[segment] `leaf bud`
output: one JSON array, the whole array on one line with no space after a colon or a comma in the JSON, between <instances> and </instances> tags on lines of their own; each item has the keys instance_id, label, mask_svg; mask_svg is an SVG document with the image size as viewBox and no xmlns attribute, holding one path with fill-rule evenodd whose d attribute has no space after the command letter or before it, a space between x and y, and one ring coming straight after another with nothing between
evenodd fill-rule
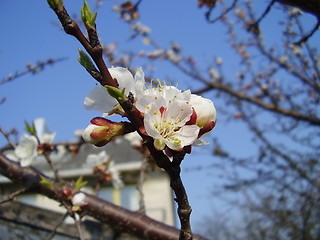
<instances>
[{"instance_id":1,"label":"leaf bud","mask_svg":"<svg viewBox=\"0 0 320 240\"><path fill-rule=\"evenodd\" d=\"M61 9L59 10L63 9L64 6L63 1L64 0L47 0L48 4L49 4L50 8L55 9Z\"/></svg>"},{"instance_id":2,"label":"leaf bud","mask_svg":"<svg viewBox=\"0 0 320 240\"><path fill-rule=\"evenodd\" d=\"M82 8L81 9L81 16L82 20L88 29L88 27L95 29L95 22L97 14L98 13L95 13L93 14L87 2L88 1L84 1L84 4Z\"/></svg>"},{"instance_id":3,"label":"leaf bud","mask_svg":"<svg viewBox=\"0 0 320 240\"><path fill-rule=\"evenodd\" d=\"M94 69L94 66L90 58L85 52L80 49L78 49L80 57L78 59L79 63L88 71L90 71Z\"/></svg>"},{"instance_id":4,"label":"leaf bud","mask_svg":"<svg viewBox=\"0 0 320 240\"><path fill-rule=\"evenodd\" d=\"M125 101L126 99L126 97L124 93L125 89L125 87L122 91L115 87L109 86L107 85L105 86L109 94L113 97L119 101Z\"/></svg>"}]
</instances>

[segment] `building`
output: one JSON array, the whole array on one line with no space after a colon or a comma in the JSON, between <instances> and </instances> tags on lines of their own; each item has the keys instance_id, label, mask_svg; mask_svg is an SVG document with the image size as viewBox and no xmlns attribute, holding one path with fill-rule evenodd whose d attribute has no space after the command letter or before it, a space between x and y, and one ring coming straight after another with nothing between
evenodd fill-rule
<instances>
[{"instance_id":1,"label":"building","mask_svg":"<svg viewBox=\"0 0 320 240\"><path fill-rule=\"evenodd\" d=\"M51 157L53 165L58 169L59 176L66 180L74 181L81 176L88 182L85 191L96 194L101 198L109 201L133 211L138 211L140 208L140 195L137 189L137 183L139 180L141 167L144 157L140 152L133 148L131 142L124 137L120 137L101 148L97 148L90 144L84 143L75 151L70 151L71 143L56 145L56 150L52 152ZM50 225L52 230L58 223L53 223L52 216L54 216L55 221L62 218L66 210L56 202L46 197L35 194L22 194L16 199L20 202L11 202L0 205L0 240L5 239L45 239L39 231L46 235L50 234ZM175 226L175 219L173 198L168 176L164 171L154 167L154 169L148 168L144 175L144 181L142 186L145 210L146 214L152 218L172 226ZM118 189L113 186L111 182L106 182L97 188L97 181L99 177L93 173L93 168L88 161L88 156L101 156L104 151L114 163L113 168L119 172L124 185ZM113 234L111 229L96 222L90 218L86 218L83 226L92 226L87 228L86 233L89 239L101 239L101 236L110 236ZM53 239L74 239L77 233L75 232L73 219L68 217ZM11 183L11 181L3 176L0 176L0 189L2 197L20 188ZM46 160L42 157L38 157L32 166L38 169L48 176L54 176ZM19 237L10 235L16 233L25 231L27 227L30 234L23 234ZM36 219L33 215L42 216L43 221L31 221L27 219ZM38 235L40 238L28 237L32 235ZM8 238L3 238L6 234L10 237ZM14 209L21 209L15 213ZM49 221L49 225L43 222ZM68 144L69 149L65 148Z\"/></svg>"}]
</instances>

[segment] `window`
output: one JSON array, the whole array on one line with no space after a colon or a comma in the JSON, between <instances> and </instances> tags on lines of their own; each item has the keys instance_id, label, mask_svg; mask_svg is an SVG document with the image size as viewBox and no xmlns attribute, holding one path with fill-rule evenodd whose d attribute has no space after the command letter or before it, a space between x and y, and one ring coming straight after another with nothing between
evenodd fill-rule
<instances>
[{"instance_id":1,"label":"window","mask_svg":"<svg viewBox=\"0 0 320 240\"><path fill-rule=\"evenodd\" d=\"M139 203L138 194L135 186L128 186L120 189L108 188L101 189L98 194L98 197L111 202L115 204L123 207L129 210L135 211L139 209Z\"/></svg>"}]
</instances>

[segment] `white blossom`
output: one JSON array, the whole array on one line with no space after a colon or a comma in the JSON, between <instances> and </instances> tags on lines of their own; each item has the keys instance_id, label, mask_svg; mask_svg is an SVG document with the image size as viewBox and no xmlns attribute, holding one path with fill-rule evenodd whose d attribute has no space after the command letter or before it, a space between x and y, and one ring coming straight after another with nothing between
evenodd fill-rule
<instances>
[{"instance_id":1,"label":"white blossom","mask_svg":"<svg viewBox=\"0 0 320 240\"><path fill-rule=\"evenodd\" d=\"M138 147L142 145L142 140L143 140L141 136L135 131L136 132L129 133L124 135L124 138L128 140L130 142L131 146L136 147Z\"/></svg>"},{"instance_id":2,"label":"white blossom","mask_svg":"<svg viewBox=\"0 0 320 240\"><path fill-rule=\"evenodd\" d=\"M30 165L31 162L36 158L38 154L37 149L39 144L35 136L30 136L26 134L23 134L21 137L20 144L15 148L15 152L16 156L20 159L21 166L24 167Z\"/></svg>"},{"instance_id":3,"label":"white blossom","mask_svg":"<svg viewBox=\"0 0 320 240\"><path fill-rule=\"evenodd\" d=\"M124 185L124 184L120 176L118 169L117 170L115 163L114 165L114 161L111 161L109 165L108 170L111 176L112 183L114 188L119 189L123 187Z\"/></svg>"},{"instance_id":4,"label":"white blossom","mask_svg":"<svg viewBox=\"0 0 320 240\"><path fill-rule=\"evenodd\" d=\"M82 206L87 204L86 197L86 195L84 193L80 192L78 193L76 193L72 198L72 204L75 206Z\"/></svg>"},{"instance_id":5,"label":"white blossom","mask_svg":"<svg viewBox=\"0 0 320 240\"><path fill-rule=\"evenodd\" d=\"M169 102L175 100L182 100L186 102L190 101L191 94L190 90L182 91L177 88L173 86L168 86L165 84L161 84L161 83L158 79L158 83L156 87L153 87L153 86L152 82L148 84L146 88L139 88L143 90L139 92L137 92L137 99L136 106L138 110L142 113L143 113L149 110L149 105L155 101L159 102L158 99L162 99L166 102Z\"/></svg>"},{"instance_id":6,"label":"white blossom","mask_svg":"<svg viewBox=\"0 0 320 240\"><path fill-rule=\"evenodd\" d=\"M212 130L216 122L216 111L213 103L211 100L192 94L190 90L182 91L174 86L169 86L157 80L146 84L144 78L144 73L140 67L133 76L127 69L121 68L113 68L110 72L112 77L116 78L119 84L119 89L124 91L127 96L130 92L133 94L135 107L140 112L144 125L140 130L143 133L154 138L154 145L157 150L164 150L166 147L172 150L181 151L184 147L192 145L203 145L207 143L202 140L206 133ZM85 100L85 105L87 109L94 109L104 113L115 107L116 100L109 96L106 89L102 87L97 87L89 94ZM87 140L92 140L92 133ZM112 99L111 105L109 99ZM95 130L90 128L89 131Z\"/></svg>"},{"instance_id":7,"label":"white blossom","mask_svg":"<svg viewBox=\"0 0 320 240\"><path fill-rule=\"evenodd\" d=\"M112 77L116 79L119 85L119 89L121 90L125 89L124 93L127 97L130 91L134 96L137 88L141 88L143 86L144 78L144 74L141 68L137 69L134 77L127 68L117 67L115 68L110 68L108 69ZM87 96L84 101L84 105L87 110L95 110L104 113L108 113L112 111L116 107L117 103L116 99L109 95L106 88L102 86L98 86L93 89Z\"/></svg>"},{"instance_id":8,"label":"white blossom","mask_svg":"<svg viewBox=\"0 0 320 240\"><path fill-rule=\"evenodd\" d=\"M167 146L173 150L182 150L183 147L190 145L197 139L200 128L196 125L185 125L190 119L193 112L191 105L186 102L182 100L175 100L166 102L163 97L153 102L149 106L150 108L148 112L145 112L144 118L144 122L145 128L147 134L155 139L154 142L155 147L159 150L163 150Z\"/></svg>"},{"instance_id":9,"label":"white blossom","mask_svg":"<svg viewBox=\"0 0 320 240\"><path fill-rule=\"evenodd\" d=\"M51 144L52 143L54 139L56 134L51 132L46 124L45 119L41 118L38 118L34 120L34 124L36 131L37 137L24 134L21 137L20 143L19 144L15 149L15 155L20 159L20 163L22 167L29 166L34 159L38 156L38 148L39 144L47 143Z\"/></svg>"},{"instance_id":10,"label":"white blossom","mask_svg":"<svg viewBox=\"0 0 320 240\"><path fill-rule=\"evenodd\" d=\"M100 153L96 154L89 154L87 157L86 161L85 166L92 167L94 167L100 164L101 163L106 162L110 157L107 153L106 151L101 151Z\"/></svg>"},{"instance_id":11,"label":"white blossom","mask_svg":"<svg viewBox=\"0 0 320 240\"><path fill-rule=\"evenodd\" d=\"M46 123L44 118L38 118L34 120L34 123L36 131L37 136L41 144L42 143L47 143L51 144L53 142L56 135L56 133L52 133L48 127Z\"/></svg>"},{"instance_id":12,"label":"white blossom","mask_svg":"<svg viewBox=\"0 0 320 240\"><path fill-rule=\"evenodd\" d=\"M192 93L190 101L190 104L194 109L197 115L196 121L196 125L197 125L202 128L203 127L207 124L213 121L215 124L216 120L216 110L212 101L209 99L193 94Z\"/></svg>"}]
</instances>

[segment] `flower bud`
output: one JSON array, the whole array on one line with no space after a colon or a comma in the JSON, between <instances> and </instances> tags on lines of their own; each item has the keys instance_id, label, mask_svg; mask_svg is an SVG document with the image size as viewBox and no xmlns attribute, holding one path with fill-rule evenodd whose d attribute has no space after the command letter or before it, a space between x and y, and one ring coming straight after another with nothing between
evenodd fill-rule
<instances>
[{"instance_id":1,"label":"flower bud","mask_svg":"<svg viewBox=\"0 0 320 240\"><path fill-rule=\"evenodd\" d=\"M72 199L72 190L70 188L66 187L63 189L63 193L68 199Z\"/></svg>"},{"instance_id":2,"label":"flower bud","mask_svg":"<svg viewBox=\"0 0 320 240\"><path fill-rule=\"evenodd\" d=\"M87 142L99 147L106 145L109 142L116 136L120 136L133 131L133 129L130 123L126 122L114 122L104 118L98 117L95 118L91 120L91 124L86 128L82 134L83 139Z\"/></svg>"},{"instance_id":3,"label":"flower bud","mask_svg":"<svg viewBox=\"0 0 320 240\"><path fill-rule=\"evenodd\" d=\"M90 71L94 69L95 69L93 64L89 56L83 51L79 49L78 48L79 54L80 57L78 59L79 63L88 71Z\"/></svg>"},{"instance_id":4,"label":"flower bud","mask_svg":"<svg viewBox=\"0 0 320 240\"><path fill-rule=\"evenodd\" d=\"M80 192L76 194L72 197L72 204L75 206L82 206L87 204L86 197L86 195L84 193Z\"/></svg>"},{"instance_id":5,"label":"flower bud","mask_svg":"<svg viewBox=\"0 0 320 240\"><path fill-rule=\"evenodd\" d=\"M81 17L85 25L93 29L95 28L95 22L97 15L97 13L95 13L93 14L87 2L85 1L84 0L84 4L82 8L81 9Z\"/></svg>"},{"instance_id":6,"label":"flower bud","mask_svg":"<svg viewBox=\"0 0 320 240\"><path fill-rule=\"evenodd\" d=\"M63 0L47 0L47 1L49 5L52 9L57 9L61 10L63 7Z\"/></svg>"},{"instance_id":7,"label":"flower bud","mask_svg":"<svg viewBox=\"0 0 320 240\"><path fill-rule=\"evenodd\" d=\"M210 99L204 98L200 96L193 94L192 93L190 103L197 115L196 125L200 127L201 128L211 128L209 131L213 128L216 122L216 110L213 103Z\"/></svg>"}]
</instances>

